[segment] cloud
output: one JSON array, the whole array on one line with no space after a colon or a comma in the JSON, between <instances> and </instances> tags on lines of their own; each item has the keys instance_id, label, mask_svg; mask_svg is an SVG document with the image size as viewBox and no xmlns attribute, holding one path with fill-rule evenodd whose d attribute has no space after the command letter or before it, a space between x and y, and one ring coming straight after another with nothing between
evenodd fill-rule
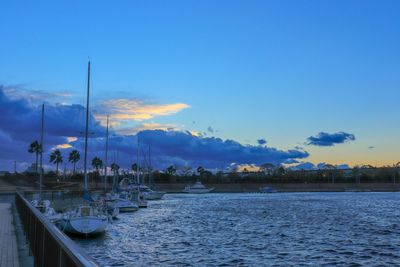
<instances>
[{"instance_id":1,"label":"cloud","mask_svg":"<svg viewBox=\"0 0 400 267\"><path fill-rule=\"evenodd\" d=\"M236 164L232 164L229 169L230 171L241 172L246 172L244 171L251 172L258 172L262 169L258 166L253 164L242 164L238 165Z\"/></svg>"},{"instance_id":2,"label":"cloud","mask_svg":"<svg viewBox=\"0 0 400 267\"><path fill-rule=\"evenodd\" d=\"M309 145L322 146L334 146L335 144L339 144L344 143L350 141L354 141L356 137L352 134L343 132L339 132L331 134L324 132L320 132L315 136L311 136L307 138L307 144Z\"/></svg>"},{"instance_id":3,"label":"cloud","mask_svg":"<svg viewBox=\"0 0 400 267\"><path fill-rule=\"evenodd\" d=\"M58 145L54 148L59 149L67 149L73 147L69 144L61 144L59 145Z\"/></svg>"},{"instance_id":4,"label":"cloud","mask_svg":"<svg viewBox=\"0 0 400 267\"><path fill-rule=\"evenodd\" d=\"M43 101L48 102L49 100L56 101L61 101L71 97L72 94L65 92L48 92L41 90L29 90L24 87L24 85L11 85L7 86L2 86L2 90L5 95L12 100L24 99L26 101L30 103L42 103Z\"/></svg>"},{"instance_id":5,"label":"cloud","mask_svg":"<svg viewBox=\"0 0 400 267\"><path fill-rule=\"evenodd\" d=\"M166 156L176 157L186 161L187 165L194 166L199 164L209 168L213 168L222 166L226 166L234 162L241 164L261 164L266 162L270 162L276 164L284 163L293 159L309 157L307 152L295 150L282 151L275 148L252 146L245 146L233 140L223 140L219 138L211 137L200 137L189 134L191 133L177 131L171 132L157 130L155 131L144 131L139 134L142 141L155 149L156 154Z\"/></svg>"},{"instance_id":6,"label":"cloud","mask_svg":"<svg viewBox=\"0 0 400 267\"><path fill-rule=\"evenodd\" d=\"M135 134L141 131L148 130L161 130L168 131L181 129L177 126L172 124L164 124L156 123L150 122L152 123L144 123L140 125L133 127L126 128L122 128L116 129L116 132L123 135L130 135Z\"/></svg>"},{"instance_id":7,"label":"cloud","mask_svg":"<svg viewBox=\"0 0 400 267\"><path fill-rule=\"evenodd\" d=\"M293 170L312 170L316 169L316 167L313 163L309 162L303 162L296 165L288 167Z\"/></svg>"},{"instance_id":8,"label":"cloud","mask_svg":"<svg viewBox=\"0 0 400 267\"><path fill-rule=\"evenodd\" d=\"M101 123L104 127L106 124L106 114L111 114L113 126L119 126L123 122L142 121L152 119L156 117L162 116L166 116L178 113L182 110L191 107L188 105L183 103L167 104L163 105L151 104L145 103L144 101L136 99L128 99L121 98L117 99L113 99L107 100L102 102L98 108L98 114L96 114L96 119L101 121Z\"/></svg>"},{"instance_id":9,"label":"cloud","mask_svg":"<svg viewBox=\"0 0 400 267\"><path fill-rule=\"evenodd\" d=\"M40 140L41 118L41 106L33 104L29 99L23 98L10 98L4 92L4 88L0 85L0 142L2 145L0 152L0 160L13 160L26 161L32 159L32 155L27 153L28 145L35 140ZM72 137L78 138L83 136L84 120L85 109L79 105L45 104L44 142L44 148L46 152L57 146L73 142ZM90 120L90 130L96 134L89 136L92 138L98 136L104 136L105 131L91 115Z\"/></svg>"},{"instance_id":10,"label":"cloud","mask_svg":"<svg viewBox=\"0 0 400 267\"><path fill-rule=\"evenodd\" d=\"M258 139L257 142L259 145L264 145L268 142L266 140L262 138L263 139Z\"/></svg>"},{"instance_id":11,"label":"cloud","mask_svg":"<svg viewBox=\"0 0 400 267\"><path fill-rule=\"evenodd\" d=\"M369 146L368 149L375 149L375 146Z\"/></svg>"},{"instance_id":12,"label":"cloud","mask_svg":"<svg viewBox=\"0 0 400 267\"><path fill-rule=\"evenodd\" d=\"M210 125L207 129L208 132L210 133L214 133L214 130Z\"/></svg>"},{"instance_id":13,"label":"cloud","mask_svg":"<svg viewBox=\"0 0 400 267\"><path fill-rule=\"evenodd\" d=\"M181 166L202 166L206 168L225 168L234 162L241 165L258 165L268 162L275 164L289 163L310 156L307 152L294 149L288 150L281 150L270 147L245 145L230 139L224 140L213 137L207 137L203 134L196 135L195 132L181 131L174 125L165 125L151 122L137 127L136 131L128 131L122 134L111 129L109 141L109 165L114 159L124 168L128 168L136 160L138 135L140 142L140 164L144 165L148 161L148 151L151 150L153 168L164 169L168 166L174 164ZM11 170L10 160L16 160L20 163L34 162L34 155L27 152L29 143L35 140L39 140L41 121L41 106L32 103L26 99L12 99L4 94L3 88L0 86L0 142L2 146L0 153L0 169L6 168ZM76 149L83 154L84 140L83 135L85 116L85 108L79 105L46 104L45 109L45 126L44 136L45 152L44 159L47 163L49 154L54 147L62 148L62 153L65 159L72 149ZM89 120L90 126L89 145L89 160L95 156L104 157L105 151L105 128L96 118L91 115ZM149 114L166 114L179 110L166 108L163 112L153 111ZM83 164L80 160L77 167Z\"/></svg>"},{"instance_id":14,"label":"cloud","mask_svg":"<svg viewBox=\"0 0 400 267\"><path fill-rule=\"evenodd\" d=\"M319 163L316 165L310 162L302 162L298 164L290 166L289 168L293 170L316 170L325 169L325 168L328 164L324 162L320 163ZM349 165L345 164L340 164L338 165L334 165L336 169L348 169L350 168Z\"/></svg>"},{"instance_id":15,"label":"cloud","mask_svg":"<svg viewBox=\"0 0 400 267\"><path fill-rule=\"evenodd\" d=\"M77 141L77 137L67 137L67 142L69 143Z\"/></svg>"}]
</instances>

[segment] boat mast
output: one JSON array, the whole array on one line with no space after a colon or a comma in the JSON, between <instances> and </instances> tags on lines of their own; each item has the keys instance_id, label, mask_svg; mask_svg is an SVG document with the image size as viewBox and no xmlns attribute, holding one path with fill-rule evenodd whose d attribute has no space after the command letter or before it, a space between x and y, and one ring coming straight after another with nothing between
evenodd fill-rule
<instances>
[{"instance_id":1,"label":"boat mast","mask_svg":"<svg viewBox=\"0 0 400 267\"><path fill-rule=\"evenodd\" d=\"M140 184L139 167L139 131L137 134L137 164L136 177L137 175L136 179L138 184Z\"/></svg>"},{"instance_id":2,"label":"boat mast","mask_svg":"<svg viewBox=\"0 0 400 267\"><path fill-rule=\"evenodd\" d=\"M149 144L148 150L149 149L148 153L149 159L148 174L148 185L151 186L152 180L151 182L152 174L151 158L151 148Z\"/></svg>"},{"instance_id":3,"label":"boat mast","mask_svg":"<svg viewBox=\"0 0 400 267\"><path fill-rule=\"evenodd\" d=\"M90 79L90 59L88 62L88 67L87 86L87 95L86 114L86 119L85 138L84 165L84 190L86 191L88 188L88 184L87 165L87 159L88 139L88 129L89 123L88 125L89 115L89 99Z\"/></svg>"},{"instance_id":4,"label":"boat mast","mask_svg":"<svg viewBox=\"0 0 400 267\"><path fill-rule=\"evenodd\" d=\"M44 127L44 104L42 104L41 122L41 134L40 151L40 170L39 187L39 193L40 201L42 198L42 189L43 171L42 165L43 153L43 145Z\"/></svg>"},{"instance_id":5,"label":"boat mast","mask_svg":"<svg viewBox=\"0 0 400 267\"><path fill-rule=\"evenodd\" d=\"M104 189L106 192L107 188L107 167L108 151L108 143L109 127L109 115L107 115L107 120L106 137L106 145L105 156L104 173Z\"/></svg>"}]
</instances>

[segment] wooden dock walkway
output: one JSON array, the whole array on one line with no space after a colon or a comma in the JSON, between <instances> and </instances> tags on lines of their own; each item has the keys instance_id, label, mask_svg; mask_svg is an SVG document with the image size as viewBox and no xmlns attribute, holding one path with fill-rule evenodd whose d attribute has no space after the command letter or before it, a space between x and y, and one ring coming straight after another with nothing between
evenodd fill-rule
<instances>
[{"instance_id":1,"label":"wooden dock walkway","mask_svg":"<svg viewBox=\"0 0 400 267\"><path fill-rule=\"evenodd\" d=\"M12 212L11 211L11 203L0 203L0 266L9 267L19 267L18 249L17 244L15 229Z\"/></svg>"}]
</instances>

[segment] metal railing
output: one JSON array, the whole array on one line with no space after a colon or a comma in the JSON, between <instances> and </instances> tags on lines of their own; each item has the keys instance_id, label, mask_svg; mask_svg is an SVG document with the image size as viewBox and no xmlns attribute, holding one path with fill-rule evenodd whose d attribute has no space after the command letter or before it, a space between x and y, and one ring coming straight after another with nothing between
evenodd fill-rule
<instances>
[{"instance_id":1,"label":"metal railing","mask_svg":"<svg viewBox=\"0 0 400 267\"><path fill-rule=\"evenodd\" d=\"M23 196L20 192L17 192L15 201L18 212L25 230L25 234L29 242L31 251L34 257L35 264L36 266L53 267L57 266L61 267L68 266L98 266L98 264L92 259L70 239L66 236L37 209L30 204Z\"/></svg>"}]
</instances>

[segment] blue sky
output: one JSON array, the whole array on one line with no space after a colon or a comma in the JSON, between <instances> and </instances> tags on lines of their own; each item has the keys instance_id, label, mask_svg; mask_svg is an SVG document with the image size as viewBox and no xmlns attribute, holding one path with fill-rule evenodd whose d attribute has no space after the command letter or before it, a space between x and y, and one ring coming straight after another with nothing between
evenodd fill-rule
<instances>
[{"instance_id":1,"label":"blue sky","mask_svg":"<svg viewBox=\"0 0 400 267\"><path fill-rule=\"evenodd\" d=\"M398 161L400 146L397 139L400 133L398 104L400 81L400 3L396 1L116 1L39 1L35 2L9 1L0 5L2 12L0 19L0 85L16 88L24 98L31 91L71 94L50 101L68 104L84 104L87 58L92 60L92 95L93 111L101 109L104 102L111 99L136 99L148 105L165 105L184 104L188 106L170 114L139 121L123 121L120 126L139 127L142 123L173 126L180 130L202 132L210 136L236 140L242 144L257 145L257 139L265 138L268 146L286 151L300 145L310 156L300 161L373 165L392 164ZM307 144L307 138L322 133L333 134L343 132L355 136L354 140L330 146L318 146ZM211 126L214 132L206 131Z\"/></svg>"}]
</instances>

